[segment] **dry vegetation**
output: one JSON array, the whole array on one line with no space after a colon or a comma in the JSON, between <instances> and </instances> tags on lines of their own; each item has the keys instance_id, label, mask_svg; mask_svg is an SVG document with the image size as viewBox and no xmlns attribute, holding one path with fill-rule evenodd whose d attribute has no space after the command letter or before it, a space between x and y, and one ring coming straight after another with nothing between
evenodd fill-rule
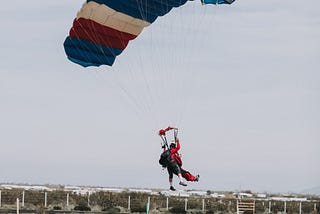
<instances>
[{"instance_id":1,"label":"dry vegetation","mask_svg":"<svg viewBox=\"0 0 320 214\"><path fill-rule=\"evenodd\" d=\"M14 190L1 190L1 202L0 213L15 213L17 197L22 203L22 193L24 190L24 207L20 207L21 213L82 213L86 211L85 213L145 213L148 197L150 197L150 213L232 213L236 213L236 199L221 199L196 196L187 198L187 203L188 211L185 211L185 202L186 198L180 197L169 197L169 203L168 210L166 209L167 203L167 197L159 195L150 195L145 193L125 192L120 193L108 192L97 192L89 195L80 195L70 192L62 191L50 191L46 193L42 191L16 189ZM319 199L315 202L302 202L302 213L320 213L314 211L314 205L319 208L320 204ZM264 201L256 200L256 213L267 213L270 202ZM299 202L286 202L286 210L288 214L293 213L299 213ZM272 213L281 213L284 209L284 203L279 201L272 201ZM47 205L45 208L45 194L47 194ZM67 193L69 196L69 203L67 206ZM205 211L202 211L203 203L204 202ZM130 210L128 210L129 202L130 195Z\"/></svg>"}]
</instances>

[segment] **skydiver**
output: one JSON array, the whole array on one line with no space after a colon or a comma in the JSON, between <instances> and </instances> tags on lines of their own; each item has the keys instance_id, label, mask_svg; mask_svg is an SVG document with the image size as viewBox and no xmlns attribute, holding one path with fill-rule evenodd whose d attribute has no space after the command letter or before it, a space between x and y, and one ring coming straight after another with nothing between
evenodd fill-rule
<instances>
[{"instance_id":1,"label":"skydiver","mask_svg":"<svg viewBox=\"0 0 320 214\"><path fill-rule=\"evenodd\" d=\"M176 154L180 148L180 144L178 139L176 140L176 144L171 142L170 147L171 158L167 165L167 169L169 176L169 178L170 190L175 191L175 189L173 186L173 174L175 174L179 177L180 181L179 184L183 186L188 186L186 185L188 184L184 183L181 171L181 169L178 163L175 158ZM166 148L163 149L166 150Z\"/></svg>"},{"instance_id":2,"label":"skydiver","mask_svg":"<svg viewBox=\"0 0 320 214\"><path fill-rule=\"evenodd\" d=\"M175 190L175 189L172 184L173 176L173 174L179 175L178 176L180 180L179 184L184 186L188 185L183 182L182 177L186 179L188 181L198 181L199 179L199 175L195 176L194 176L189 172L188 171L183 169L182 167L182 163L181 156L178 152L180 148L180 143L178 138L177 137L177 128L173 128L169 126L169 127L164 130L159 130L159 134L162 139L164 143L163 147L165 152L166 151L166 147L168 147L167 142L165 135L166 131L168 131L174 129L175 139L175 143L171 143L169 148L170 150L171 158L169 158L168 162L166 165L168 172L169 176L170 190Z\"/></svg>"}]
</instances>

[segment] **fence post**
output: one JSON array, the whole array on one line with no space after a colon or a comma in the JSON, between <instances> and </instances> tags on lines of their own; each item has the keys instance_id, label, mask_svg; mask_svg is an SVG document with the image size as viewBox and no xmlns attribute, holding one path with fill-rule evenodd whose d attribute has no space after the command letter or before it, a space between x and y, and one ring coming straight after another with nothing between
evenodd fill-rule
<instances>
[{"instance_id":1,"label":"fence post","mask_svg":"<svg viewBox=\"0 0 320 214\"><path fill-rule=\"evenodd\" d=\"M149 212L150 204L150 197L148 197L146 209L146 214L150 213Z\"/></svg>"},{"instance_id":2,"label":"fence post","mask_svg":"<svg viewBox=\"0 0 320 214\"><path fill-rule=\"evenodd\" d=\"M128 209L130 212L130 194L128 197Z\"/></svg>"},{"instance_id":3,"label":"fence post","mask_svg":"<svg viewBox=\"0 0 320 214\"><path fill-rule=\"evenodd\" d=\"M169 210L169 198L167 196L166 201L166 210Z\"/></svg>"},{"instance_id":4,"label":"fence post","mask_svg":"<svg viewBox=\"0 0 320 214\"><path fill-rule=\"evenodd\" d=\"M236 205L237 210L237 214L239 214L239 199L236 200L236 204L237 206Z\"/></svg>"},{"instance_id":5,"label":"fence post","mask_svg":"<svg viewBox=\"0 0 320 214\"><path fill-rule=\"evenodd\" d=\"M303 213L302 212L302 202L300 200L299 207L299 214Z\"/></svg>"},{"instance_id":6,"label":"fence post","mask_svg":"<svg viewBox=\"0 0 320 214\"><path fill-rule=\"evenodd\" d=\"M317 211L317 207L315 202L314 205L314 211ZM0 192L0 207L1 205L1 190Z\"/></svg>"},{"instance_id":7,"label":"fence post","mask_svg":"<svg viewBox=\"0 0 320 214\"><path fill-rule=\"evenodd\" d=\"M202 210L204 213L205 209L205 199L202 199Z\"/></svg>"},{"instance_id":8,"label":"fence post","mask_svg":"<svg viewBox=\"0 0 320 214\"><path fill-rule=\"evenodd\" d=\"M268 213L271 213L271 201L269 201L269 208Z\"/></svg>"},{"instance_id":9,"label":"fence post","mask_svg":"<svg viewBox=\"0 0 320 214\"><path fill-rule=\"evenodd\" d=\"M186 197L185 202L185 211L187 211L187 201L188 201Z\"/></svg>"},{"instance_id":10,"label":"fence post","mask_svg":"<svg viewBox=\"0 0 320 214\"><path fill-rule=\"evenodd\" d=\"M23 191L22 194L22 207L24 207L25 197L25 191Z\"/></svg>"},{"instance_id":11,"label":"fence post","mask_svg":"<svg viewBox=\"0 0 320 214\"><path fill-rule=\"evenodd\" d=\"M87 204L89 208L90 206L90 192L88 192Z\"/></svg>"},{"instance_id":12,"label":"fence post","mask_svg":"<svg viewBox=\"0 0 320 214\"><path fill-rule=\"evenodd\" d=\"M284 201L284 213L286 213L286 201Z\"/></svg>"},{"instance_id":13,"label":"fence post","mask_svg":"<svg viewBox=\"0 0 320 214\"><path fill-rule=\"evenodd\" d=\"M67 205L65 206L69 207L69 193L67 193Z\"/></svg>"},{"instance_id":14,"label":"fence post","mask_svg":"<svg viewBox=\"0 0 320 214\"><path fill-rule=\"evenodd\" d=\"M45 192L45 201L44 206L46 209L47 205L47 192Z\"/></svg>"},{"instance_id":15,"label":"fence post","mask_svg":"<svg viewBox=\"0 0 320 214\"><path fill-rule=\"evenodd\" d=\"M16 210L17 212L15 213L19 214L19 205L20 201L19 203L19 198L17 198L16 203L17 209Z\"/></svg>"},{"instance_id":16,"label":"fence post","mask_svg":"<svg viewBox=\"0 0 320 214\"><path fill-rule=\"evenodd\" d=\"M1 201L1 189L0 192L0 208L2 206Z\"/></svg>"}]
</instances>

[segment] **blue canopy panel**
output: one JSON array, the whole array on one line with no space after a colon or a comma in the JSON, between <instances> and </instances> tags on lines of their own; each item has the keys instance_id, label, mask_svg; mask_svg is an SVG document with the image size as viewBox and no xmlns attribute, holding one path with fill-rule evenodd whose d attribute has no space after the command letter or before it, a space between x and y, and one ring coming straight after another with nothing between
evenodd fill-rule
<instances>
[{"instance_id":1,"label":"blue canopy panel","mask_svg":"<svg viewBox=\"0 0 320 214\"><path fill-rule=\"evenodd\" d=\"M158 16L162 16L168 13L173 7L177 7L181 6L187 2L189 0L87 0L87 2L93 1L100 4L104 4L113 9L117 11L139 19L144 20L150 23L154 22L157 18Z\"/></svg>"},{"instance_id":2,"label":"blue canopy panel","mask_svg":"<svg viewBox=\"0 0 320 214\"><path fill-rule=\"evenodd\" d=\"M103 46L83 39L67 37L64 43L65 51L68 57L68 59L75 63L79 64L85 67L90 66L99 66L103 64L109 65L111 66L114 62L117 55L121 54L122 50L120 49Z\"/></svg>"},{"instance_id":3,"label":"blue canopy panel","mask_svg":"<svg viewBox=\"0 0 320 214\"><path fill-rule=\"evenodd\" d=\"M231 4L236 0L201 0L202 4Z\"/></svg>"}]
</instances>

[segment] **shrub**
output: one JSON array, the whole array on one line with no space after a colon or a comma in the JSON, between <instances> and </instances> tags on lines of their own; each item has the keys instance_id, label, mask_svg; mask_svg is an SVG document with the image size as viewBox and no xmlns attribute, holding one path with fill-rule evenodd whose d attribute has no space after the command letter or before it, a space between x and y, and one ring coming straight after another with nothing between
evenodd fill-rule
<instances>
[{"instance_id":1,"label":"shrub","mask_svg":"<svg viewBox=\"0 0 320 214\"><path fill-rule=\"evenodd\" d=\"M81 211L91 211L91 209L87 204L85 201L81 201L78 205L74 207L74 210Z\"/></svg>"},{"instance_id":2,"label":"shrub","mask_svg":"<svg viewBox=\"0 0 320 214\"><path fill-rule=\"evenodd\" d=\"M184 208L180 207L176 206L178 207L172 207L170 210L171 213L179 214L177 213L182 214L186 214L186 212Z\"/></svg>"},{"instance_id":3,"label":"shrub","mask_svg":"<svg viewBox=\"0 0 320 214\"><path fill-rule=\"evenodd\" d=\"M111 213L109 214L114 213L120 213L121 211L121 209L117 207L112 207L114 208L105 209L101 210L107 213Z\"/></svg>"},{"instance_id":4,"label":"shrub","mask_svg":"<svg viewBox=\"0 0 320 214\"><path fill-rule=\"evenodd\" d=\"M55 206L54 205L53 210L61 210L63 209L59 206Z\"/></svg>"}]
</instances>

